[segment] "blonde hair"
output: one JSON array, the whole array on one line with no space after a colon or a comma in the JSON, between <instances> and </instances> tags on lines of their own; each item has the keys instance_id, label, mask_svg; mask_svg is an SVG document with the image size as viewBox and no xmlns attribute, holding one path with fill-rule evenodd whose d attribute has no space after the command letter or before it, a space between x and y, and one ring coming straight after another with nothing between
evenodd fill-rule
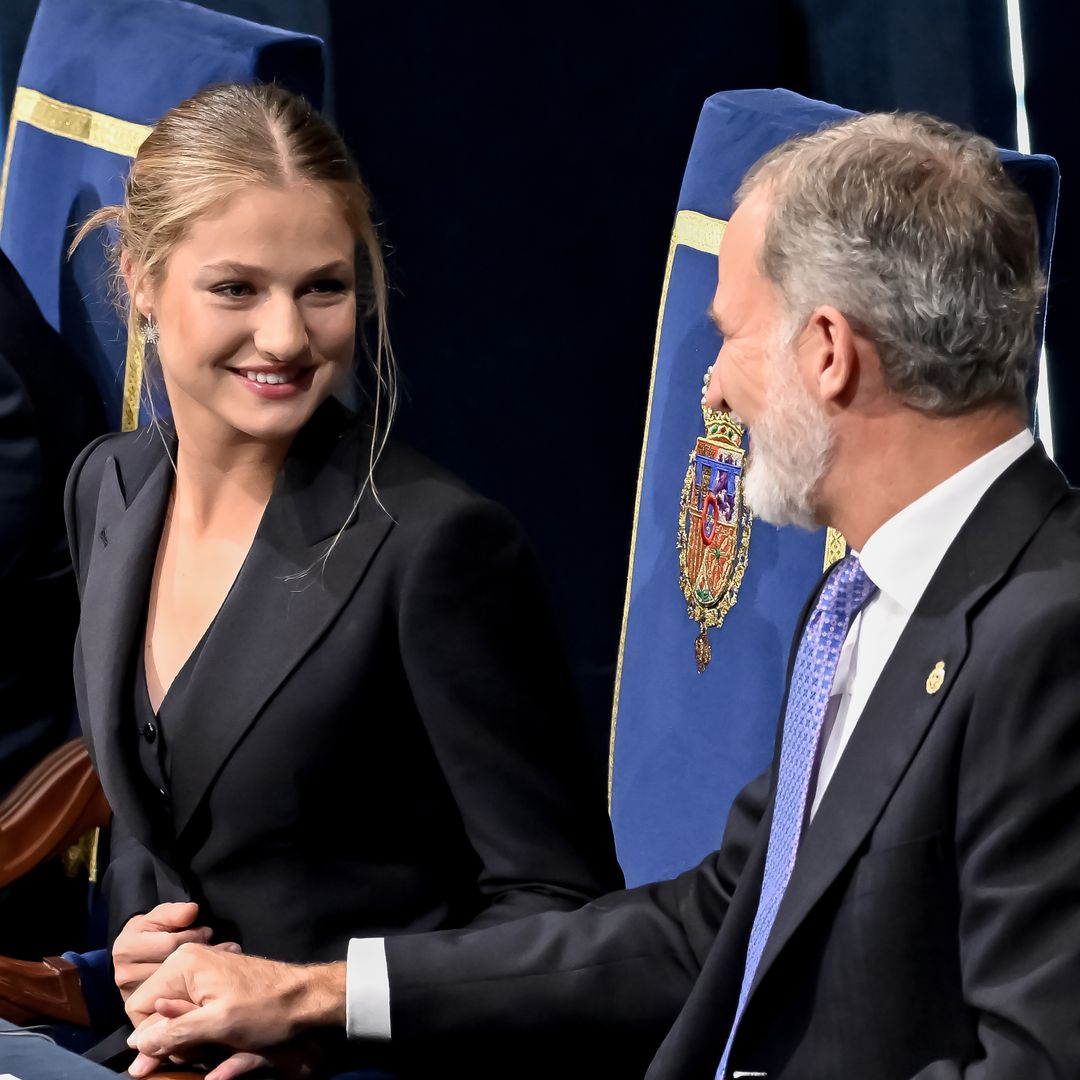
<instances>
[{"instance_id":1,"label":"blonde hair","mask_svg":"<svg viewBox=\"0 0 1080 1080\"><path fill-rule=\"evenodd\" d=\"M374 367L373 427L367 483L373 483L374 468L386 444L397 401L397 372L387 330L387 283L379 238L371 214L371 198L339 133L302 98L275 84L227 84L207 87L165 113L141 145L127 177L123 204L101 207L83 223L69 248L69 256L89 233L103 226L114 226L118 233L112 255L116 293L126 310L130 302L120 274L120 255L128 255L138 277L160 282L173 249L184 239L192 223L238 192L254 184L284 185L299 180L319 184L334 192L357 241L357 290L361 315L377 320L374 345L360 332L361 346Z\"/></svg>"}]
</instances>

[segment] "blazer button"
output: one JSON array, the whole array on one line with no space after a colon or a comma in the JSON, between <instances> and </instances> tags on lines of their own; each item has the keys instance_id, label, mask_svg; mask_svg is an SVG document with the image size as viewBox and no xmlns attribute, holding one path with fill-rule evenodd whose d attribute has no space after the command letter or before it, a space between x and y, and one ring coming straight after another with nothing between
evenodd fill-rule
<instances>
[{"instance_id":1,"label":"blazer button","mask_svg":"<svg viewBox=\"0 0 1080 1080\"><path fill-rule=\"evenodd\" d=\"M148 721L142 730L142 734L147 743L152 744L156 739L157 735L157 731L156 727L152 721Z\"/></svg>"},{"instance_id":2,"label":"blazer button","mask_svg":"<svg viewBox=\"0 0 1080 1080\"><path fill-rule=\"evenodd\" d=\"M167 807L169 806L171 801L168 793L164 788L159 788L158 793L160 797L163 804Z\"/></svg>"}]
</instances>

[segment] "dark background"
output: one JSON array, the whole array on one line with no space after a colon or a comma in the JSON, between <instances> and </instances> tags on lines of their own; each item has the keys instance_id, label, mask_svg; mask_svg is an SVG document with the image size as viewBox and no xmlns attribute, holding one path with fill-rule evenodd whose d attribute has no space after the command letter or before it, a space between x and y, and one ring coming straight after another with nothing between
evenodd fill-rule
<instances>
[{"instance_id":1,"label":"dark background","mask_svg":"<svg viewBox=\"0 0 1080 1080\"><path fill-rule=\"evenodd\" d=\"M342 129L377 199L393 285L392 332L407 391L398 432L517 512L541 557L588 711L598 767L606 760L610 706L659 290L682 169L703 99L721 89L779 85L856 109L923 109L982 132L1002 146L1016 147L1016 131L1005 0L673 0L602 5L560 0L539 4L360 3L355 0L206 0L206 6L325 37L329 62L328 110ZM1066 77L1074 58L1080 10L1062 0L1022 0L1032 148L1058 157L1064 175L1048 329L1056 455L1073 480L1080 480L1080 433L1066 404L1080 399L1080 382L1067 343L1078 322L1074 281L1079 221L1070 183L1080 158ZM5 0L0 13L0 71L6 116L36 0Z\"/></svg>"}]
</instances>

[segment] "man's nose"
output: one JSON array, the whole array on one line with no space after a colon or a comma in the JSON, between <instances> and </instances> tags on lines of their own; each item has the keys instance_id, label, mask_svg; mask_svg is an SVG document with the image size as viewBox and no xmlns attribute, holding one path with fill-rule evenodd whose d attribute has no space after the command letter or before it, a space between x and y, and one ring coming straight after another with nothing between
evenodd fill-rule
<instances>
[{"instance_id":1,"label":"man's nose","mask_svg":"<svg viewBox=\"0 0 1080 1080\"><path fill-rule=\"evenodd\" d=\"M309 343L307 327L298 304L293 297L272 294L258 310L254 336L254 343L258 352L266 358L285 363L295 361L306 355Z\"/></svg>"}]
</instances>

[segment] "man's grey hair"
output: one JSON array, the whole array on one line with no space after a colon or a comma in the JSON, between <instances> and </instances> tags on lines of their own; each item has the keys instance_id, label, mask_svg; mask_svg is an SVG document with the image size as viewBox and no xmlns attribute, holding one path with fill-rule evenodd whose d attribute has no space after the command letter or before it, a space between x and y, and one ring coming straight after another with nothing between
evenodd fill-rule
<instances>
[{"instance_id":1,"label":"man's grey hair","mask_svg":"<svg viewBox=\"0 0 1080 1080\"><path fill-rule=\"evenodd\" d=\"M757 161L736 193L736 205L761 186L771 203L760 257L762 274L779 288L796 333L818 305L833 305L879 349L886 386L909 406L932 414L953 415L999 400L1023 406L1025 387L1034 359L1036 314L1044 285L1039 267L1037 222L1029 200L1007 177L990 141L923 114L867 114L787 141Z\"/></svg>"}]
</instances>

